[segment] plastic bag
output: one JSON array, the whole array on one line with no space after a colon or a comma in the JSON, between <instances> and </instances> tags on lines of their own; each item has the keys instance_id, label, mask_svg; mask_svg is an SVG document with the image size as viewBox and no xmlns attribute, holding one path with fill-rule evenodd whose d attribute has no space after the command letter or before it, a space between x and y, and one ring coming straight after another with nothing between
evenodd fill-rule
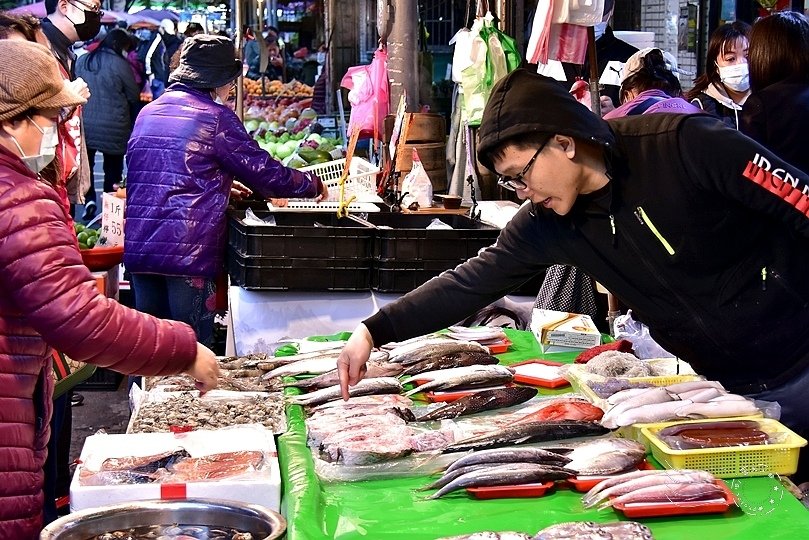
<instances>
[{"instance_id":1,"label":"plastic bag","mask_svg":"<svg viewBox=\"0 0 809 540\"><path fill-rule=\"evenodd\" d=\"M355 128L360 130L360 138L372 138L379 139L384 131L384 120L389 111L389 93L387 67L387 53L385 49L378 49L375 53L371 64L352 67L348 69L341 82L342 87L349 89L348 99L352 106L348 130L351 134Z\"/></svg>"},{"instance_id":2,"label":"plastic bag","mask_svg":"<svg viewBox=\"0 0 809 540\"><path fill-rule=\"evenodd\" d=\"M416 149L414 147L412 161L412 168L403 181L401 190L404 194L402 205L408 207L415 202L421 208L431 207L433 198L433 187L429 177L424 169L419 157Z\"/></svg>"},{"instance_id":3,"label":"plastic bag","mask_svg":"<svg viewBox=\"0 0 809 540\"><path fill-rule=\"evenodd\" d=\"M614 324L616 334L615 339L626 339L632 342L635 353L640 359L663 358L672 358L676 356L662 348L650 335L648 327L642 323L634 320L632 317L632 311L628 310L627 314L617 317Z\"/></svg>"},{"instance_id":4,"label":"plastic bag","mask_svg":"<svg viewBox=\"0 0 809 540\"><path fill-rule=\"evenodd\" d=\"M582 26L592 26L602 21L604 9L604 0L571 0L567 23Z\"/></svg>"}]
</instances>

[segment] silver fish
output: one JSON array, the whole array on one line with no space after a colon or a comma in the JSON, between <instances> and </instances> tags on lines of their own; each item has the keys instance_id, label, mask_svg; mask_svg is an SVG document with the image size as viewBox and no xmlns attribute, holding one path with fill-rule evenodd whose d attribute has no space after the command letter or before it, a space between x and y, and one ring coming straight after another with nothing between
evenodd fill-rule
<instances>
[{"instance_id":1,"label":"silver fish","mask_svg":"<svg viewBox=\"0 0 809 540\"><path fill-rule=\"evenodd\" d=\"M692 403L689 399L684 401L672 401L660 403L653 403L632 408L624 411L620 414L611 416L606 423L602 418L602 424L609 428L613 428L627 426L634 424L643 424L666 421L672 419L676 419L679 411Z\"/></svg>"},{"instance_id":2,"label":"silver fish","mask_svg":"<svg viewBox=\"0 0 809 540\"><path fill-rule=\"evenodd\" d=\"M724 387L718 381L698 380L696 381L690 381L672 384L665 387L666 390L674 394L681 394L681 393L699 389L714 388L725 391Z\"/></svg>"},{"instance_id":3,"label":"silver fish","mask_svg":"<svg viewBox=\"0 0 809 540\"><path fill-rule=\"evenodd\" d=\"M446 472L450 472L459 468L482 463L499 462L524 462L544 464L565 465L571 461L568 457L562 455L542 448L523 446L513 446L515 447L489 449L477 451L462 457L454 462L448 467Z\"/></svg>"},{"instance_id":4,"label":"silver fish","mask_svg":"<svg viewBox=\"0 0 809 540\"><path fill-rule=\"evenodd\" d=\"M627 521L623 522L604 523L586 522L570 522L553 525L538 532L532 540L549 540L596 539L603 540L607 539L616 540L653 540L652 532L648 527L636 522Z\"/></svg>"},{"instance_id":5,"label":"silver fish","mask_svg":"<svg viewBox=\"0 0 809 540\"><path fill-rule=\"evenodd\" d=\"M276 377L291 376L308 373L317 375L329 372L336 369L337 356L330 354L328 355L305 359L282 365L268 372L262 376L262 379L268 379ZM388 357L388 353L383 351L373 351L370 356L369 362L384 362Z\"/></svg>"},{"instance_id":6,"label":"silver fish","mask_svg":"<svg viewBox=\"0 0 809 540\"><path fill-rule=\"evenodd\" d=\"M441 538L437 540L531 540L530 536L522 533L509 531L499 532L494 532L486 531L484 532L480 532L464 535Z\"/></svg>"},{"instance_id":7,"label":"silver fish","mask_svg":"<svg viewBox=\"0 0 809 540\"><path fill-rule=\"evenodd\" d=\"M592 491L587 493L582 500L585 508L592 508L610 497L623 495L640 489L657 485L668 484L681 484L705 482L711 482L715 479L710 473L702 471L668 470L668 474L646 475L633 478L594 493Z\"/></svg>"},{"instance_id":8,"label":"silver fish","mask_svg":"<svg viewBox=\"0 0 809 540\"><path fill-rule=\"evenodd\" d=\"M317 389L332 386L339 384L339 375L337 369L333 369L316 377L298 380L291 383L285 383L284 386L296 387L303 389ZM366 365L367 371L364 378L394 377L399 376L405 367L400 364L387 362L380 362L369 360Z\"/></svg>"},{"instance_id":9,"label":"silver fish","mask_svg":"<svg viewBox=\"0 0 809 540\"><path fill-rule=\"evenodd\" d=\"M532 442L539 442L560 440L579 437L605 434L608 430L597 423L571 420L562 420L560 421L545 421L523 422L507 426L495 432L469 438L448 446L445 451L449 452L503 447L509 445Z\"/></svg>"},{"instance_id":10,"label":"silver fish","mask_svg":"<svg viewBox=\"0 0 809 540\"><path fill-rule=\"evenodd\" d=\"M660 502L673 502L671 503L718 499L724 498L725 492L720 486L713 482L694 482L692 483L668 483L651 486L635 490L602 503L598 508L599 511L617 504L622 504Z\"/></svg>"},{"instance_id":11,"label":"silver fish","mask_svg":"<svg viewBox=\"0 0 809 540\"><path fill-rule=\"evenodd\" d=\"M463 475L476 470L490 468L494 466L499 466L506 465L509 463L503 462L489 462L485 463L479 463L467 466L457 468L451 471L446 471L441 477L429 484L418 489L418 491L423 491L439 489L450 483L450 482Z\"/></svg>"},{"instance_id":12,"label":"silver fish","mask_svg":"<svg viewBox=\"0 0 809 540\"><path fill-rule=\"evenodd\" d=\"M397 394L402 391L402 387L397 379L389 377L381 377L383 378L365 379L361 380L358 384L349 388L349 395L350 397L380 394ZM310 393L289 398L289 403L308 406L314 406L341 398L341 391L340 384L330 387L315 391Z\"/></svg>"},{"instance_id":13,"label":"silver fish","mask_svg":"<svg viewBox=\"0 0 809 540\"><path fill-rule=\"evenodd\" d=\"M565 467L575 470L581 475L610 475L617 474L636 467L645 459L646 451L644 445L628 439L606 438L587 442L577 447L565 457L571 460Z\"/></svg>"},{"instance_id":14,"label":"silver fish","mask_svg":"<svg viewBox=\"0 0 809 540\"><path fill-rule=\"evenodd\" d=\"M431 380L403 394L407 396L422 392L452 388L463 386L482 385L486 384L493 385L513 381L513 371L506 367L497 365L485 365L481 366L470 366L430 372L429 376L423 373L425 379ZM412 377L403 380L403 384L412 381Z\"/></svg>"},{"instance_id":15,"label":"silver fish","mask_svg":"<svg viewBox=\"0 0 809 540\"><path fill-rule=\"evenodd\" d=\"M516 464L511 463L504 465L491 467L470 472L457 478L429 497L429 499L436 499L454 491L465 488L491 486L516 485L559 480L569 478L575 475L574 471L555 466L532 464Z\"/></svg>"},{"instance_id":16,"label":"silver fish","mask_svg":"<svg viewBox=\"0 0 809 540\"><path fill-rule=\"evenodd\" d=\"M406 366L403 372L404 375L414 375L430 371L474 365L493 365L499 363L499 359L487 353L475 351L464 351L430 358L420 362Z\"/></svg>"},{"instance_id":17,"label":"silver fish","mask_svg":"<svg viewBox=\"0 0 809 540\"><path fill-rule=\"evenodd\" d=\"M716 418L742 416L750 416L761 412L752 400L726 400L724 401L714 401L706 403L700 403L686 404L680 409L676 410L676 416L686 418Z\"/></svg>"},{"instance_id":18,"label":"silver fish","mask_svg":"<svg viewBox=\"0 0 809 540\"><path fill-rule=\"evenodd\" d=\"M450 338L435 338L416 342L396 348L390 351L390 356L389 361L394 362L401 363L406 366L431 358L454 353L468 351L489 352L487 348L475 342L458 341Z\"/></svg>"},{"instance_id":19,"label":"silver fish","mask_svg":"<svg viewBox=\"0 0 809 540\"><path fill-rule=\"evenodd\" d=\"M585 496L585 500L595 497L602 491L630 480L647 476L662 475L671 472L666 470L651 469L649 470L638 470L607 478L595 485Z\"/></svg>"},{"instance_id":20,"label":"silver fish","mask_svg":"<svg viewBox=\"0 0 809 540\"><path fill-rule=\"evenodd\" d=\"M602 419L602 424L611 429L618 427L614 421L617 416L628 410L644 405L674 401L665 389L660 387L656 387L648 389L644 392L634 396L618 404L607 411Z\"/></svg>"}]
</instances>

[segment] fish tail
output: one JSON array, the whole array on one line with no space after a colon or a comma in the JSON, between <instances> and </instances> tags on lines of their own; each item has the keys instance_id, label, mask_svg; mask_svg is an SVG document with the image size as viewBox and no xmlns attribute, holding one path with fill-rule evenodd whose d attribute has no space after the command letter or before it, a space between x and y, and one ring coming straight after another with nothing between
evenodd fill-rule
<instances>
[{"instance_id":1,"label":"fish tail","mask_svg":"<svg viewBox=\"0 0 809 540\"><path fill-rule=\"evenodd\" d=\"M614 505L613 504L612 500L607 499L609 500L604 501L602 504L597 507L597 511L601 511L612 507Z\"/></svg>"}]
</instances>

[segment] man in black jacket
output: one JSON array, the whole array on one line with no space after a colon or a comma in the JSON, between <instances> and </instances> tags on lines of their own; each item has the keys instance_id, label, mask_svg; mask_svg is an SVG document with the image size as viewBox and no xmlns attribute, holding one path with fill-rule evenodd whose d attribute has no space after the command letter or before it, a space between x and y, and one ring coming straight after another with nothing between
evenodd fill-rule
<instances>
[{"instance_id":1,"label":"man in black jacket","mask_svg":"<svg viewBox=\"0 0 809 540\"><path fill-rule=\"evenodd\" d=\"M759 144L710 117L660 114L603 121L577 102L555 81L525 70L515 70L494 88L480 127L479 160L502 175L499 182L529 200L504 230L494 245L455 269L444 273L368 318L353 334L339 360L342 385L357 383L370 347L419 335L451 325L514 289L550 263L571 264L583 269L619 297L650 330L655 340L709 378L721 381L729 391L780 402L785 423L805 436L809 433L809 416L803 392L809 381L809 287L809 175L784 162Z\"/></svg>"}]
</instances>

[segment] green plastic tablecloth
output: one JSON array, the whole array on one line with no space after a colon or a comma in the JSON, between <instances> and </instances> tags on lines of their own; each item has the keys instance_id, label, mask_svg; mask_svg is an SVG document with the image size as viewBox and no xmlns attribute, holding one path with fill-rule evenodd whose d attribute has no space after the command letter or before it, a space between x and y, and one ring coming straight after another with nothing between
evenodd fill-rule
<instances>
[{"instance_id":1,"label":"green plastic tablecloth","mask_svg":"<svg viewBox=\"0 0 809 540\"><path fill-rule=\"evenodd\" d=\"M288 432L279 438L279 454L284 487L282 507L288 520L287 538L291 540L352 539L387 540L392 539L431 540L440 537L487 530L513 530L532 534L551 524L574 520L609 521L624 519L620 513L612 510L596 511L582 509L579 493L561 487L541 498L474 500L463 494L455 494L439 500L424 500L424 493L414 490L428 482L428 477L343 483L321 483L315 473L311 453L307 446L303 412L300 406L288 406ZM782 487L776 478L762 477L726 481L740 499L740 505L723 514L696 516L638 519L650 528L656 540L713 539L809 539L809 511ZM509 352L498 356L504 364L540 357L565 362L571 362L576 354L564 353L543 356L530 332L507 331L513 343Z\"/></svg>"}]
</instances>

